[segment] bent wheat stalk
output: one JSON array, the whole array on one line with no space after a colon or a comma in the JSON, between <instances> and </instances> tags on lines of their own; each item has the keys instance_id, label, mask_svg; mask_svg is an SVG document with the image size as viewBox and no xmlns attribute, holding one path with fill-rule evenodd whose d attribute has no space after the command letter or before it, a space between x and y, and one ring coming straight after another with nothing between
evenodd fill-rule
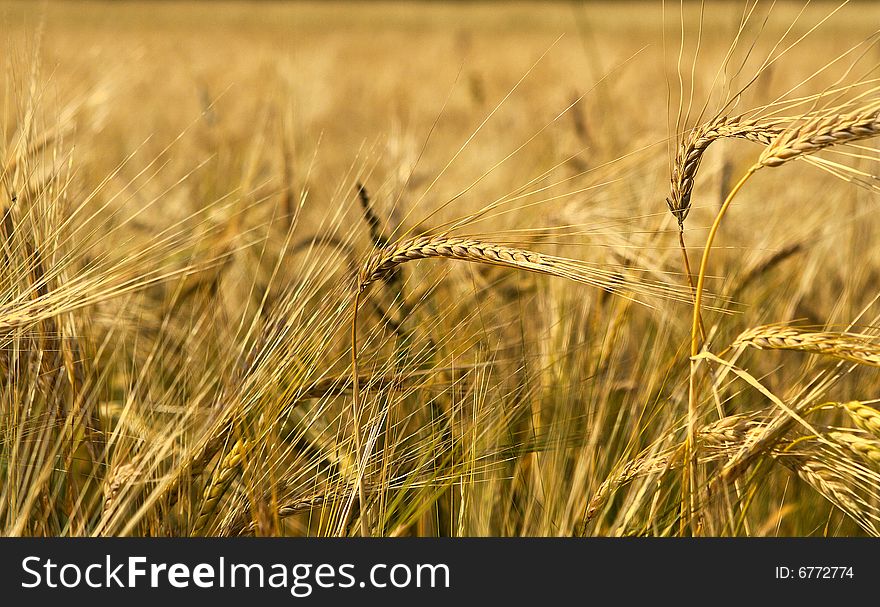
<instances>
[{"instance_id":1,"label":"bent wheat stalk","mask_svg":"<svg viewBox=\"0 0 880 607\"><path fill-rule=\"evenodd\" d=\"M696 407L697 397L695 381L696 371L696 358L700 347L699 336L702 296L710 253L721 222L736 195L753 174L764 167L779 167L792 160L815 153L836 145L851 143L880 135L880 101L871 101L859 109L847 114L836 113L812 118L779 134L764 150L755 164L750 167L729 193L716 215L706 240L698 274L693 310L691 337L691 356L689 380L687 458L686 474L683 479L686 489L685 494L689 493L692 487L687 481L693 477L695 443L694 436L697 419ZM689 519L683 511L682 526L689 525ZM692 512L695 505L691 503Z\"/></svg>"},{"instance_id":2,"label":"bent wheat stalk","mask_svg":"<svg viewBox=\"0 0 880 607\"><path fill-rule=\"evenodd\" d=\"M732 188L718 212L712 225L705 244L697 280L696 297L692 335L692 356L697 354L696 333L709 254L720 224L732 201L748 179L757 171L764 167L778 167L790 161L806 155L812 154L835 145L850 143L880 135L880 100L867 104L862 110L848 114L839 114L815 118L797 127L784 131L767 146L756 163L749 168L737 184Z\"/></svg>"},{"instance_id":3,"label":"bent wheat stalk","mask_svg":"<svg viewBox=\"0 0 880 607\"><path fill-rule=\"evenodd\" d=\"M692 341L695 341L696 325L699 319L699 310L709 255L720 224L732 201L748 179L757 171L764 167L779 167L790 161L836 145L851 143L880 135L880 101L872 101L860 110L849 114L836 114L814 118L801 125L782 132L766 147L755 164L751 166L730 192L716 215L705 244L698 277ZM692 356L697 353L692 343Z\"/></svg>"}]
</instances>

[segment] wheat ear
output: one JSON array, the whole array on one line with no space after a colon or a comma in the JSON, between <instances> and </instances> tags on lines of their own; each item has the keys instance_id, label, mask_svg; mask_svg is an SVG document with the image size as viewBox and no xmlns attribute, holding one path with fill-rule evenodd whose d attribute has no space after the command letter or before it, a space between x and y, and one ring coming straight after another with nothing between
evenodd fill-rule
<instances>
[{"instance_id":1,"label":"wheat ear","mask_svg":"<svg viewBox=\"0 0 880 607\"><path fill-rule=\"evenodd\" d=\"M232 447L229 452L221 461L217 469L212 476L203 493L203 500L193 530L193 535L202 535L207 527L210 518L214 513L219 502L225 494L239 467L242 462L248 447L248 441L240 438Z\"/></svg>"},{"instance_id":2,"label":"wheat ear","mask_svg":"<svg viewBox=\"0 0 880 607\"><path fill-rule=\"evenodd\" d=\"M781 129L771 124L762 124L755 120L744 120L740 117L721 116L692 130L689 135L678 148L671 172L671 191L667 204L681 227L691 208L691 198L696 176L700 166L703 156L712 143L720 139L729 138L745 139L766 146L780 133Z\"/></svg>"},{"instance_id":3,"label":"wheat ear","mask_svg":"<svg viewBox=\"0 0 880 607\"><path fill-rule=\"evenodd\" d=\"M577 260L543 254L519 248L484 242L476 239L440 235L436 236L421 236L405 240L376 251L365 263L358 277L358 290L362 293L371 283L385 278L397 270L400 265L412 261L433 258L443 258L504 267L563 278L615 293L622 293L627 291L690 303L692 299L690 291L674 285L640 280L626 276L617 271L604 270Z\"/></svg>"},{"instance_id":4,"label":"wheat ear","mask_svg":"<svg viewBox=\"0 0 880 607\"><path fill-rule=\"evenodd\" d=\"M138 469L131 463L127 463L115 467L112 474L106 477L104 482L103 489L104 500L103 511L105 515L112 510L115 504L116 500L123 488L137 478L138 474Z\"/></svg>"},{"instance_id":5,"label":"wheat ear","mask_svg":"<svg viewBox=\"0 0 880 607\"><path fill-rule=\"evenodd\" d=\"M836 442L844 446L853 452L876 464L880 464L880 442L872 437L868 437L847 432L834 431L827 435Z\"/></svg>"},{"instance_id":6,"label":"wheat ear","mask_svg":"<svg viewBox=\"0 0 880 607\"><path fill-rule=\"evenodd\" d=\"M828 356L864 365L880 366L880 346L852 334L827 332L809 332L782 325L768 325L746 330L734 341L733 346L748 346L763 350L795 350Z\"/></svg>"},{"instance_id":7,"label":"wheat ear","mask_svg":"<svg viewBox=\"0 0 880 607\"><path fill-rule=\"evenodd\" d=\"M816 117L794 128L785 131L770 144L761 155L758 162L758 166L777 167L799 157L815 153L826 148L870 138L880 134L880 101L873 101L856 111L846 114L835 114Z\"/></svg>"},{"instance_id":8,"label":"wheat ear","mask_svg":"<svg viewBox=\"0 0 880 607\"><path fill-rule=\"evenodd\" d=\"M671 470L681 466L684 453L683 445L652 454L642 455L628 462L615 474L604 481L598 488L588 504L584 523L589 522L606 503L612 494L620 488L638 478ZM753 416L737 414L722 418L700 429L697 436L704 445L718 448L718 454L708 457L706 461L713 460L747 442L762 428L760 422Z\"/></svg>"},{"instance_id":9,"label":"wheat ear","mask_svg":"<svg viewBox=\"0 0 880 607\"><path fill-rule=\"evenodd\" d=\"M880 411L859 401L851 401L840 405L848 414L855 425L876 437L880 439Z\"/></svg>"},{"instance_id":10,"label":"wheat ear","mask_svg":"<svg viewBox=\"0 0 880 607\"><path fill-rule=\"evenodd\" d=\"M446 258L485 264L506 266L545 274L562 275L561 270L544 255L525 250L485 243L477 240L442 236L424 236L407 240L379 251L370 258L361 271L359 278L360 288L364 289L372 283L389 275L401 264L411 261L432 258Z\"/></svg>"},{"instance_id":11,"label":"wheat ear","mask_svg":"<svg viewBox=\"0 0 880 607\"><path fill-rule=\"evenodd\" d=\"M783 456L778 458L787 467L792 470L804 481L832 503L848 514L859 513L858 497L852 491L846 482L842 481L832 468L820 460L798 456Z\"/></svg>"}]
</instances>

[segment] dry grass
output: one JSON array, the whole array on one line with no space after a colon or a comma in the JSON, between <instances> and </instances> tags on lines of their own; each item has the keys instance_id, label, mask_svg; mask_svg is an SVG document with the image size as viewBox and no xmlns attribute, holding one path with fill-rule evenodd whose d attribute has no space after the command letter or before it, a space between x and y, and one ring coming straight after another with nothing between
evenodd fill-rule
<instances>
[{"instance_id":1,"label":"dry grass","mask_svg":"<svg viewBox=\"0 0 880 607\"><path fill-rule=\"evenodd\" d=\"M0 175L0 528L5 535L880 535L880 419L877 396L880 256L872 245L878 230L878 103L877 7L736 1L664 11L662 4L262 3L213 3L2 3L5 39ZM688 244L704 251L692 277Z\"/></svg>"}]
</instances>

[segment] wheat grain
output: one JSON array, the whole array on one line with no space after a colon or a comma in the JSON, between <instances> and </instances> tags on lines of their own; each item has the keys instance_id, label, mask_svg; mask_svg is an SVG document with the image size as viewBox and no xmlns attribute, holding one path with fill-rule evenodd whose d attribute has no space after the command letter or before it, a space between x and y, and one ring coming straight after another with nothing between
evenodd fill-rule
<instances>
[{"instance_id":1,"label":"wheat grain","mask_svg":"<svg viewBox=\"0 0 880 607\"><path fill-rule=\"evenodd\" d=\"M706 445L721 446L731 443L743 443L761 429L762 425L753 415L739 414L724 417L704 427L698 432L698 436Z\"/></svg>"}]
</instances>

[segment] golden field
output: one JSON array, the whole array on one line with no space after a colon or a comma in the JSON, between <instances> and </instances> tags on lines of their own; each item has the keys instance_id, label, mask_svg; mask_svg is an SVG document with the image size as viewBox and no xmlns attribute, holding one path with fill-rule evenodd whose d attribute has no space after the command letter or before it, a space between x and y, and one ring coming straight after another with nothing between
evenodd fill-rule
<instances>
[{"instance_id":1,"label":"golden field","mask_svg":"<svg viewBox=\"0 0 880 607\"><path fill-rule=\"evenodd\" d=\"M880 125L880 7L871 3L697 3L113 2L0 2L3 27L2 204L0 294L0 527L4 535L400 535L439 536L584 535L877 535L880 531L880 414L878 410L880 258L876 251Z\"/></svg>"}]
</instances>

